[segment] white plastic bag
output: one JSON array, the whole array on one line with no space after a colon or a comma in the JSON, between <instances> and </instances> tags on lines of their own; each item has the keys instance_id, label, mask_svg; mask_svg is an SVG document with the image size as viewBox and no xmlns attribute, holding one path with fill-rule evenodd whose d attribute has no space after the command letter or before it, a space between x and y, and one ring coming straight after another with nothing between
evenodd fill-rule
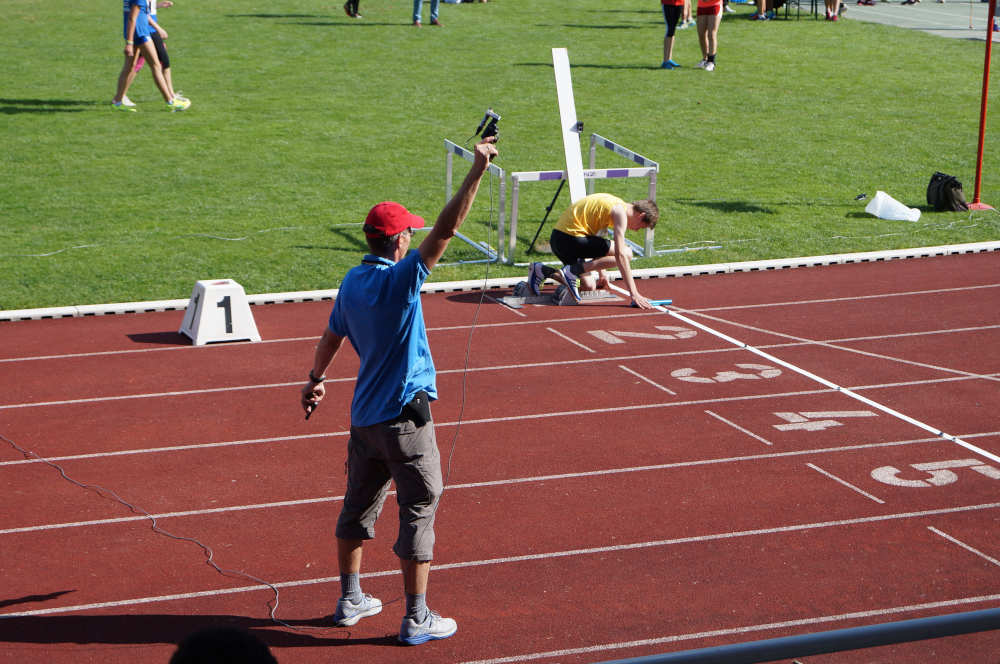
<instances>
[{"instance_id":1,"label":"white plastic bag","mask_svg":"<svg viewBox=\"0 0 1000 664\"><path fill-rule=\"evenodd\" d=\"M919 220L921 212L918 208L910 208L901 203L879 189L873 198L866 207L865 211L881 219L889 220L908 221L915 222Z\"/></svg>"}]
</instances>

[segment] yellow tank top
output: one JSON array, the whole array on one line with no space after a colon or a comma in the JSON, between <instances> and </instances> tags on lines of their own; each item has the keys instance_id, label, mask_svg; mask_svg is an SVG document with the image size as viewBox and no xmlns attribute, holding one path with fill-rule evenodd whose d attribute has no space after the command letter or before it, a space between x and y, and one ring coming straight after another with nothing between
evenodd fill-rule
<instances>
[{"instance_id":1,"label":"yellow tank top","mask_svg":"<svg viewBox=\"0 0 1000 664\"><path fill-rule=\"evenodd\" d=\"M586 236L599 236L608 228L612 227L613 221L611 211L617 205L627 208L625 201L613 195L604 193L595 193L582 198L572 205L561 215L554 228L570 235L579 237Z\"/></svg>"}]
</instances>

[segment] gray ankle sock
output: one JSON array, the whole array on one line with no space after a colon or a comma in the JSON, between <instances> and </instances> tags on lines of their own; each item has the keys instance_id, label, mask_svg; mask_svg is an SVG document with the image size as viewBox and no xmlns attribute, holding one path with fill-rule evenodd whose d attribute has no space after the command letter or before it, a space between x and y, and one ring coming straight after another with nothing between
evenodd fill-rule
<instances>
[{"instance_id":1,"label":"gray ankle sock","mask_svg":"<svg viewBox=\"0 0 1000 664\"><path fill-rule=\"evenodd\" d=\"M346 573L341 575L341 580L342 596L352 603L357 604L363 597L361 590L359 574L355 573Z\"/></svg>"},{"instance_id":2,"label":"gray ankle sock","mask_svg":"<svg viewBox=\"0 0 1000 664\"><path fill-rule=\"evenodd\" d=\"M406 593L406 616L421 624L426 618L428 612L428 608L426 604L426 594L412 594Z\"/></svg>"}]
</instances>

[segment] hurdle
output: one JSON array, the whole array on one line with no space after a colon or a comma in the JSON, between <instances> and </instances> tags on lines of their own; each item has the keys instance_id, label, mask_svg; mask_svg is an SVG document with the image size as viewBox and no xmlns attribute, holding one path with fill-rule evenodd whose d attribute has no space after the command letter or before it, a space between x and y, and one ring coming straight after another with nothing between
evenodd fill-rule
<instances>
[{"instance_id":1,"label":"hurdle","mask_svg":"<svg viewBox=\"0 0 1000 664\"><path fill-rule=\"evenodd\" d=\"M461 263L473 263L496 262L505 260L502 254L506 197L506 175L504 170L491 162L487 169L489 173L499 178L499 210L497 246L500 251L493 249L487 242L477 242L459 232L455 232L457 237L485 255L484 259L457 261ZM446 172L445 205L451 199L453 192L453 157L457 155L470 162L474 162L474 153L445 138L444 142L446 151Z\"/></svg>"},{"instance_id":2,"label":"hurdle","mask_svg":"<svg viewBox=\"0 0 1000 664\"><path fill-rule=\"evenodd\" d=\"M598 134L591 134L590 168L584 169L583 176L587 184L587 193L594 193L594 180L603 179L632 178L649 178L648 198L655 200L659 164ZM506 252L508 264L514 264L514 260L519 214L520 183L525 182L539 182L566 179L568 173L564 170L551 170L549 171L522 171L510 173L511 189L511 204L510 227ZM606 148L637 163L641 167L595 169L596 147L599 145ZM651 256L655 254L653 246L654 229L647 229L643 248L628 240L636 257Z\"/></svg>"},{"instance_id":3,"label":"hurdle","mask_svg":"<svg viewBox=\"0 0 1000 664\"><path fill-rule=\"evenodd\" d=\"M526 171L507 172L492 162L487 169L500 180L497 238L497 250L485 243L474 241L460 233L457 236L484 254L487 258L469 262L503 262L513 266L516 251L520 188L521 182L541 182L567 179L567 170ZM655 200L659 166L656 162L596 133L590 135L590 168L583 171L588 193L593 193L595 179L649 178L648 198ZM446 166L445 201L450 200L453 192L453 160L456 155L470 162L475 159L472 152L445 138ZM637 164L639 167L595 169L597 146L603 147ZM636 257L654 256L658 253L654 249L654 229L646 229L644 247L628 240ZM507 181L509 180L511 204L509 231L506 222Z\"/></svg>"},{"instance_id":4,"label":"hurdle","mask_svg":"<svg viewBox=\"0 0 1000 664\"><path fill-rule=\"evenodd\" d=\"M594 169L596 162L596 154L598 146L606 148L614 153L639 165L638 171L646 170L649 178L649 188L648 199L656 201L656 194L657 176L660 164L593 132L590 137L589 162L590 169ZM633 242L626 239L637 256L651 256L659 254L654 250L654 230L648 227L645 233L644 246L640 248ZM587 190L588 194L594 193L594 179L587 181ZM633 177L644 177L641 174Z\"/></svg>"}]
</instances>

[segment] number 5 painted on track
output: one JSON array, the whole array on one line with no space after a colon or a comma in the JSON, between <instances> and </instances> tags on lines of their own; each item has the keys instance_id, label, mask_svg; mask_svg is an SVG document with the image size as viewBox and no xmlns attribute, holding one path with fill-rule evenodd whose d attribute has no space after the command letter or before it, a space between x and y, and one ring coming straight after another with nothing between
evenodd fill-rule
<instances>
[{"instance_id":1,"label":"number 5 painted on track","mask_svg":"<svg viewBox=\"0 0 1000 664\"><path fill-rule=\"evenodd\" d=\"M757 373L743 373L735 371L723 371L717 372L714 378L696 376L697 370L692 368L677 369L671 372L671 376L683 381L699 383L724 383L739 379L756 380L764 378L773 378L781 375L781 370L766 365L742 363L734 365L739 368L756 372Z\"/></svg>"},{"instance_id":2,"label":"number 5 painted on track","mask_svg":"<svg viewBox=\"0 0 1000 664\"><path fill-rule=\"evenodd\" d=\"M871 472L872 478L889 485L905 487L922 488L933 486L944 486L958 481L958 475L949 469L967 467L987 477L994 479L1000 479L1000 470L991 466L983 464L978 459L966 459L962 460L911 464L914 469L928 473L930 477L925 480L921 479L911 480L899 478L898 475L901 471L897 468L892 466L885 466L877 468Z\"/></svg>"}]
</instances>

